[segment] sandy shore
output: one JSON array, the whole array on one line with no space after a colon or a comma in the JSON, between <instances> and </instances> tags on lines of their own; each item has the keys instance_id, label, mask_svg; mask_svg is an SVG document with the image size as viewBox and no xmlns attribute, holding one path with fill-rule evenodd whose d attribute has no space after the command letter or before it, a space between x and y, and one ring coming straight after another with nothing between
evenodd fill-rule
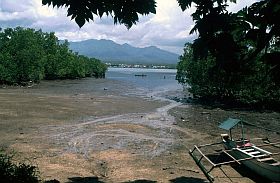
<instances>
[{"instance_id":1,"label":"sandy shore","mask_svg":"<svg viewBox=\"0 0 280 183\"><path fill-rule=\"evenodd\" d=\"M207 109L202 106L194 105L181 105L175 102L158 100L154 98L127 96L118 91L130 90L127 86L108 80L91 80L90 86L87 79L80 81L62 81L44 82L31 88L10 88L0 89L0 126L0 145L7 150L13 150L17 152L17 158L38 165L43 180L57 179L61 182L75 183L80 182L174 182L194 182L199 183L208 182L190 157L187 152L193 145L212 141L219 138L220 131L217 131L217 123L230 116L253 121L259 124L279 130L280 113L264 113L240 111L228 111L221 109ZM227 167L229 174L233 177L232 182L257 182L255 178L243 176L233 168ZM255 134L267 135L272 138L279 138L276 134L260 132ZM227 178L220 175L217 182L230 182Z\"/></svg>"}]
</instances>

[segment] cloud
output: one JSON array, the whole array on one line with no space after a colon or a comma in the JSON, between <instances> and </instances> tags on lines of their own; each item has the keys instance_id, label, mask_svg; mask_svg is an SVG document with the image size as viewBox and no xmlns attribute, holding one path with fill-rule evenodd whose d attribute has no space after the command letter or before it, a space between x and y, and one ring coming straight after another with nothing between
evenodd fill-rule
<instances>
[{"instance_id":1,"label":"cloud","mask_svg":"<svg viewBox=\"0 0 280 183\"><path fill-rule=\"evenodd\" d=\"M27 1L24 3L20 3L20 1L12 0L1 0L0 3L0 10L5 10L6 12L10 12L10 13L23 11L27 9L28 9L28 7L32 6L32 1Z\"/></svg>"},{"instance_id":2,"label":"cloud","mask_svg":"<svg viewBox=\"0 0 280 183\"><path fill-rule=\"evenodd\" d=\"M247 0L244 2L241 1L243 0L237 0L237 3L229 3L228 11L232 12L236 12L240 10L246 6L249 6L255 2L256 2L261 0Z\"/></svg>"},{"instance_id":3,"label":"cloud","mask_svg":"<svg viewBox=\"0 0 280 183\"><path fill-rule=\"evenodd\" d=\"M67 16L67 11L64 7L59 9L41 5L41 0L0 0L0 24L2 28L19 26L36 28L37 29L41 28L44 31L51 32L55 32L59 39L67 39L71 41L76 41L88 39L109 39L121 44L128 43L134 46L144 47L151 46L157 46L161 48L181 54L182 53L185 42L191 41L196 38L196 34L189 35L190 30L194 25L191 16L195 9L193 7L183 12L180 9L176 0L157 0L157 14L155 15L151 14L147 16L141 16L138 23L128 30L124 25L114 25L114 22L111 16L100 18L96 16L94 18L94 22L87 23L80 29L77 24ZM249 0L243 1L239 0L236 4L231 4L229 8L230 11L236 11L245 6L245 3L251 5L256 0Z\"/></svg>"}]
</instances>

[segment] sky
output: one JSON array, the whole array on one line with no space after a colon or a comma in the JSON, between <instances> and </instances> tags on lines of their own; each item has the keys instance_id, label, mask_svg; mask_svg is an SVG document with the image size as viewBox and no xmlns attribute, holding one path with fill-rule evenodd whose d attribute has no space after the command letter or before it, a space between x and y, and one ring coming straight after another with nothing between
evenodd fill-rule
<instances>
[{"instance_id":1,"label":"sky","mask_svg":"<svg viewBox=\"0 0 280 183\"><path fill-rule=\"evenodd\" d=\"M127 43L136 47L141 47L156 46L162 49L179 54L183 53L184 43L193 41L198 36L195 34L188 34L194 25L191 16L195 9L193 7L183 12L180 9L176 0L156 0L157 4L156 15L152 14L145 16L141 16L138 23L128 30L124 25L114 25L113 20L110 16L100 18L96 16L94 18L94 22L87 23L81 28L69 17L67 17L67 10L64 8L54 8L46 6L42 6L41 0L0 0L0 27L2 28L22 26L23 27L29 27L37 29L41 29L45 32L54 32L57 37L62 40L66 39L70 41L79 41L89 39L109 39L121 44ZM252 4L255 0L237 0L237 4L230 4L228 10L230 11L235 12L244 7Z\"/></svg>"}]
</instances>

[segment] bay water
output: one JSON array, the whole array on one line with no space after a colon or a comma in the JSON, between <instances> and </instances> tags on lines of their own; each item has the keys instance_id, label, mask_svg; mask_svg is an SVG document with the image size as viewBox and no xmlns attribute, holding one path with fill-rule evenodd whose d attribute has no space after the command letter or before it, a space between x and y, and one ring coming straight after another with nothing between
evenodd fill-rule
<instances>
[{"instance_id":1,"label":"bay water","mask_svg":"<svg viewBox=\"0 0 280 183\"><path fill-rule=\"evenodd\" d=\"M119 81L130 86L124 92L125 94L130 95L140 95L150 97L155 97L153 96L162 97L175 97L181 95L183 89L182 85L178 84L177 80L175 79L177 70L175 69L158 69L136 68L109 68L106 74L107 79Z\"/></svg>"}]
</instances>

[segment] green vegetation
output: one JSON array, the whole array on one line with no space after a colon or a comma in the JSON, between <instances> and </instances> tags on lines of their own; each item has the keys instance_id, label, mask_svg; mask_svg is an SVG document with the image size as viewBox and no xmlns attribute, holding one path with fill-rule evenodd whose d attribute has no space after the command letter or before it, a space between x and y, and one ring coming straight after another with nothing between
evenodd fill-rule
<instances>
[{"instance_id":1,"label":"green vegetation","mask_svg":"<svg viewBox=\"0 0 280 183\"><path fill-rule=\"evenodd\" d=\"M39 183L40 181L37 169L36 167L25 163L20 163L18 164L13 162L13 157L6 154L0 150L0 178L1 182L6 183Z\"/></svg>"},{"instance_id":2,"label":"green vegetation","mask_svg":"<svg viewBox=\"0 0 280 183\"><path fill-rule=\"evenodd\" d=\"M192 14L195 24L194 28L191 32L199 32L199 37L191 44L186 44L184 52L177 67L178 71L177 75L177 79L180 83L189 85L191 91L194 95L204 99L212 99L220 101L229 101L249 105L256 107L261 106L277 108L280 103L280 61L280 25L276 18L280 16L280 3L276 0L272 0L260 1L235 13L228 13L226 10L226 2L217 0L213 1L208 0L209 4L205 4L205 2L195 1L197 6L196 12ZM185 4L187 8L191 4Z\"/></svg>"},{"instance_id":3,"label":"green vegetation","mask_svg":"<svg viewBox=\"0 0 280 183\"><path fill-rule=\"evenodd\" d=\"M68 47L68 42L60 43L57 37L53 33L45 33L40 30L37 31L29 28L25 29L20 27L15 28L8 28L0 32L0 84L25 84L31 81L38 82L43 79L73 79L93 76L96 77L104 77L107 67L107 66L96 59L78 55L77 53L73 53Z\"/></svg>"}]
</instances>

